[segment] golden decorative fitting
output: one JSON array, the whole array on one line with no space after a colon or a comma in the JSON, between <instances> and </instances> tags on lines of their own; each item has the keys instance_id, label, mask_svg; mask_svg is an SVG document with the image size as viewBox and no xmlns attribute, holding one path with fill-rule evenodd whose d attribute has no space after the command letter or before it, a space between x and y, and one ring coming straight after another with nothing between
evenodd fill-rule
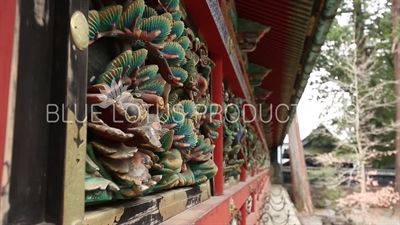
<instances>
[{"instance_id":1,"label":"golden decorative fitting","mask_svg":"<svg viewBox=\"0 0 400 225\"><path fill-rule=\"evenodd\" d=\"M232 54L234 52L235 46L233 41L229 36L228 41L228 50L229 54Z\"/></svg>"},{"instance_id":2,"label":"golden decorative fitting","mask_svg":"<svg viewBox=\"0 0 400 225\"><path fill-rule=\"evenodd\" d=\"M254 191L255 190L253 186L252 185L251 183L249 186L250 193L251 195Z\"/></svg>"},{"instance_id":3,"label":"golden decorative fitting","mask_svg":"<svg viewBox=\"0 0 400 225\"><path fill-rule=\"evenodd\" d=\"M230 199L229 208L231 218L232 220L234 216L234 212L238 209L237 208L235 204L233 199L231 197Z\"/></svg>"},{"instance_id":4,"label":"golden decorative fitting","mask_svg":"<svg viewBox=\"0 0 400 225\"><path fill-rule=\"evenodd\" d=\"M88 23L85 16L82 12L78 11L76 11L72 16L70 21L70 25L71 35L74 43L77 48L82 51L86 49L88 47L89 43L89 28Z\"/></svg>"}]
</instances>

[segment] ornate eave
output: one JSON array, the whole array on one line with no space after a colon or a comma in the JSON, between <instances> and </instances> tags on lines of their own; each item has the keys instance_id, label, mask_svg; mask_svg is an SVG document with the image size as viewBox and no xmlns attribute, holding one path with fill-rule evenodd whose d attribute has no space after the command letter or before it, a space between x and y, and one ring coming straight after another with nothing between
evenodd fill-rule
<instances>
[{"instance_id":1,"label":"ornate eave","mask_svg":"<svg viewBox=\"0 0 400 225\"><path fill-rule=\"evenodd\" d=\"M270 29L270 27L261 24L253 21L242 18L238 18L237 21L238 26L237 37L238 42L240 46L241 51L247 52L251 52L255 50L257 46L257 44L264 36Z\"/></svg>"},{"instance_id":2,"label":"ornate eave","mask_svg":"<svg viewBox=\"0 0 400 225\"><path fill-rule=\"evenodd\" d=\"M263 67L253 63L247 63L246 66L247 75L251 85L254 87L256 87L260 86L265 78L271 71L270 69Z\"/></svg>"}]
</instances>

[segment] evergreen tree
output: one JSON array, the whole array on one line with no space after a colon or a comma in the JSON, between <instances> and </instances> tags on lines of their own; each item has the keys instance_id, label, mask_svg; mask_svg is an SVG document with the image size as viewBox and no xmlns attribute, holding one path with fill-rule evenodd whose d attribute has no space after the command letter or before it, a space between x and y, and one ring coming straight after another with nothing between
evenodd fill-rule
<instances>
[{"instance_id":1,"label":"evergreen tree","mask_svg":"<svg viewBox=\"0 0 400 225\"><path fill-rule=\"evenodd\" d=\"M365 111L359 114L367 116L360 125L360 129L367 131L363 134L370 143L375 143L370 147L378 151L391 151L395 149L395 130L392 123L396 120L394 72L393 64L391 10L391 2L384 0L380 1L366 0L354 0L350 1L344 1L340 11L329 32L322 52L316 66L317 71L322 72L316 85L319 92L318 101L325 102L329 99L335 101L334 106L330 105L324 113L339 113L340 117L330 120L331 125L336 127L338 133L346 133L348 144L355 144L356 140L351 135L354 131L354 126L342 117L348 117L354 114L356 97L362 98L374 94L373 102L365 101L361 104L374 104L373 107L364 106ZM388 165L394 165L394 157L392 155L373 160L375 166L382 167ZM353 67L363 67L363 65L370 68L357 68L367 74L357 75L357 81L361 84L356 92L354 85L355 79L348 74L354 72ZM385 130L385 132L373 132L375 130ZM356 61L349 62L350 57Z\"/></svg>"}]
</instances>

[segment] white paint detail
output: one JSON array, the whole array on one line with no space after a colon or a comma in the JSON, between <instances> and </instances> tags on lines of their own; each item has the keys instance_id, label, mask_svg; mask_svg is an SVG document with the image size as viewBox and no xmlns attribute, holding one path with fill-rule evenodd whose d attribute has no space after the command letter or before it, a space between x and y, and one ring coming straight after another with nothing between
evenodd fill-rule
<instances>
[{"instance_id":1,"label":"white paint detail","mask_svg":"<svg viewBox=\"0 0 400 225\"><path fill-rule=\"evenodd\" d=\"M90 78L90 82L93 82L94 81L96 77L94 76L93 76Z\"/></svg>"},{"instance_id":2,"label":"white paint detail","mask_svg":"<svg viewBox=\"0 0 400 225\"><path fill-rule=\"evenodd\" d=\"M150 207L143 211L133 216L128 218L125 223L120 222L119 224L124 225L132 224L136 224L139 223L143 216L148 216L153 214L154 216L152 219L152 221L148 221L149 224L159 224L164 221L158 221L156 216L159 212L158 206L157 203L157 199L155 199L148 203L150 203Z\"/></svg>"},{"instance_id":3,"label":"white paint detail","mask_svg":"<svg viewBox=\"0 0 400 225\"><path fill-rule=\"evenodd\" d=\"M67 75L68 86L71 86L72 80L73 82L74 74L74 70L72 69L72 65L71 60L68 60ZM68 58L71 58L71 54L73 54L73 53L69 47L68 50ZM71 44L72 44L70 40L69 39L67 46L71 46ZM73 48L72 50L74 50Z\"/></svg>"},{"instance_id":4,"label":"white paint detail","mask_svg":"<svg viewBox=\"0 0 400 225\"><path fill-rule=\"evenodd\" d=\"M44 0L34 0L34 16L36 21L38 25L43 26L45 26L45 24L48 24L49 20L49 13L50 12L46 11L46 1Z\"/></svg>"}]
</instances>

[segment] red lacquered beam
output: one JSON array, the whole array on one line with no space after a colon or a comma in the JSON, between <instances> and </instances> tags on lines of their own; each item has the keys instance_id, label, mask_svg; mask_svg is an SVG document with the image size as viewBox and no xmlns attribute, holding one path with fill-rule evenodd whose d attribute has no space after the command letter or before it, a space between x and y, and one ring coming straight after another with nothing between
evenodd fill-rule
<instances>
[{"instance_id":1,"label":"red lacquered beam","mask_svg":"<svg viewBox=\"0 0 400 225\"><path fill-rule=\"evenodd\" d=\"M184 4L188 15L192 18L201 34L205 41L207 45L209 51L211 55L215 54L219 54L223 58L229 57L225 45L223 38L220 34L219 28L218 28L216 23L211 12L208 4L206 0L184 0Z\"/></svg>"},{"instance_id":2,"label":"red lacquered beam","mask_svg":"<svg viewBox=\"0 0 400 225\"><path fill-rule=\"evenodd\" d=\"M211 198L181 213L162 223L164 225L168 224L175 225L184 225L193 224L197 225L216 224L228 224L240 209L241 206L245 204L247 199L250 195L251 191L251 187L256 187L262 179L269 175L269 171L267 170L249 179L245 182L241 182L236 185L229 188L225 190L223 195ZM230 208L235 208L235 210L231 211Z\"/></svg>"}]
</instances>

